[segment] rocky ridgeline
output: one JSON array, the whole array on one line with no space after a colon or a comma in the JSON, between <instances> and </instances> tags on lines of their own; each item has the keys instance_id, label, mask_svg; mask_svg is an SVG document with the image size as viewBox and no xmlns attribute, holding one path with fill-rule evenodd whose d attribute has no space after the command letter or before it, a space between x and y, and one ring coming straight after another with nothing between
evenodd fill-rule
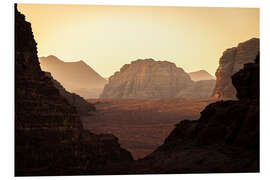
<instances>
[{"instance_id":1,"label":"rocky ridgeline","mask_svg":"<svg viewBox=\"0 0 270 180\"><path fill-rule=\"evenodd\" d=\"M213 89L213 85L212 85L215 81L210 82L202 81L199 83L192 81L188 73L185 72L182 68L178 68L175 64L167 61L156 61L152 59L139 59L123 66L120 70L120 72L116 72L114 75L109 78L109 83L105 85L104 89L99 98L164 98L191 97L207 97L211 95ZM200 89L201 85L205 88Z\"/></svg>"},{"instance_id":2,"label":"rocky ridgeline","mask_svg":"<svg viewBox=\"0 0 270 180\"><path fill-rule=\"evenodd\" d=\"M121 148L116 137L112 135L96 135L83 129L76 107L72 106L55 86L50 77L46 76L41 70L38 61L36 43L31 28L31 24L25 21L24 15L19 13L15 4L15 100L15 176L34 175L57 175L80 174L105 174L110 172L103 169L113 169L119 165L117 164L133 161L129 152Z\"/></svg>"},{"instance_id":3,"label":"rocky ridgeline","mask_svg":"<svg viewBox=\"0 0 270 180\"><path fill-rule=\"evenodd\" d=\"M214 80L215 78L215 77L211 75L211 74L204 70L198 70L200 71L190 72L189 74L192 80L194 81L209 80Z\"/></svg>"},{"instance_id":4,"label":"rocky ridgeline","mask_svg":"<svg viewBox=\"0 0 270 180\"><path fill-rule=\"evenodd\" d=\"M236 47L231 48L226 50L221 57L219 62L219 66L215 74L216 76L216 85L213 94L214 97L221 98L231 98L235 99L236 97L236 91L232 84L231 76L243 68L243 65L247 63L253 62L255 58L259 51L259 39L257 38L253 38L249 40L241 43Z\"/></svg>"},{"instance_id":5,"label":"rocky ridgeline","mask_svg":"<svg viewBox=\"0 0 270 180\"><path fill-rule=\"evenodd\" d=\"M237 96L239 100L233 101L221 101L208 105L201 113L200 119L196 120L185 120L180 122L166 139L164 144L147 157L135 163L130 169L136 169L134 173L189 173L206 172L210 173L217 172L259 172L259 54L254 63L245 64L243 69L232 76L232 82L237 91Z\"/></svg>"},{"instance_id":6,"label":"rocky ridgeline","mask_svg":"<svg viewBox=\"0 0 270 180\"><path fill-rule=\"evenodd\" d=\"M66 62L61 60L55 56L51 55L46 57L39 57L40 66L43 71L50 72L54 79L58 81L67 91L75 93L86 99L99 97L99 96L103 89L107 81L96 72L87 64L82 60L74 62Z\"/></svg>"},{"instance_id":7,"label":"rocky ridgeline","mask_svg":"<svg viewBox=\"0 0 270 180\"><path fill-rule=\"evenodd\" d=\"M51 79L55 87L58 89L61 96L65 97L66 99L71 105L76 107L77 112L81 115L91 115L96 110L95 106L88 102L78 95L74 93L71 93L65 90L65 88L56 80L51 76L51 73L47 72L45 72L45 75Z\"/></svg>"}]
</instances>

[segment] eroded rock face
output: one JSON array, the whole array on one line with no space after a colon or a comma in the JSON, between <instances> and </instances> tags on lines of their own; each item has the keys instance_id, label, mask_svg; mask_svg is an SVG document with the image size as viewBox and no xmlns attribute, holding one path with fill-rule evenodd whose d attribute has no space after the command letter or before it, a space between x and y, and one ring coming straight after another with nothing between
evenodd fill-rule
<instances>
[{"instance_id":1,"label":"eroded rock face","mask_svg":"<svg viewBox=\"0 0 270 180\"><path fill-rule=\"evenodd\" d=\"M180 122L166 139L164 144L147 157L137 162L134 166L135 172L140 173L186 173L205 172L209 173L218 172L259 172L259 56L257 56L255 63L251 63L244 65L244 69L241 70L232 77L232 81L236 88L239 100L221 101L208 105L201 113L200 119L196 120L185 120Z\"/></svg>"},{"instance_id":2,"label":"eroded rock face","mask_svg":"<svg viewBox=\"0 0 270 180\"><path fill-rule=\"evenodd\" d=\"M61 96L65 97L65 98L71 105L76 107L77 112L81 115L91 115L96 110L95 106L88 102L78 95L74 93L71 93L65 90L65 88L56 80L51 76L51 73L47 72L45 72L45 75L51 79L55 87L58 89Z\"/></svg>"},{"instance_id":3,"label":"eroded rock face","mask_svg":"<svg viewBox=\"0 0 270 180\"><path fill-rule=\"evenodd\" d=\"M237 47L236 47L228 49L224 52L219 62L219 66L215 74L216 76L216 85L213 94L214 97L221 98L229 98L236 99L236 91L233 85L232 84L231 76L243 68L243 65L247 63L253 62L255 58L259 51L259 40L258 38L254 38L239 44Z\"/></svg>"},{"instance_id":4,"label":"eroded rock face","mask_svg":"<svg viewBox=\"0 0 270 180\"><path fill-rule=\"evenodd\" d=\"M15 101L15 176L48 175L89 174L105 174L111 172L104 169L113 169L111 173L119 172L119 169L115 171L114 167L118 167L120 163L131 162L132 158L129 152L121 148L116 137L112 135L96 135L83 129L79 116L75 107L70 104L61 94L52 81L40 68L37 55L37 50L30 23L26 22L24 15L19 13L15 4Z\"/></svg>"},{"instance_id":5,"label":"eroded rock face","mask_svg":"<svg viewBox=\"0 0 270 180\"><path fill-rule=\"evenodd\" d=\"M170 62L164 61L156 61L152 59L146 59L142 60L138 60L134 61L130 64L126 64L121 68L120 72L116 72L114 75L109 78L109 83L105 85L103 92L100 97L103 98L171 98L175 97L181 90L189 86L193 83L188 74L181 68L176 67L176 65Z\"/></svg>"}]
</instances>

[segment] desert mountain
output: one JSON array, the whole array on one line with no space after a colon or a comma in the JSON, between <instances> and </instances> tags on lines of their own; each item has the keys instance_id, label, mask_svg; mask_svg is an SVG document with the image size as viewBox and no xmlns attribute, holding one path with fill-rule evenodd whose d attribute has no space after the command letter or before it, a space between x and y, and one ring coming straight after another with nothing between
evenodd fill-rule
<instances>
[{"instance_id":1,"label":"desert mountain","mask_svg":"<svg viewBox=\"0 0 270 180\"><path fill-rule=\"evenodd\" d=\"M69 103L70 104L76 107L77 112L81 115L90 115L96 110L94 106L90 103L89 103L84 99L78 95L74 93L71 93L67 91L66 90L58 81L53 78L49 72L45 72L45 75L50 78L54 85L59 91L59 92Z\"/></svg>"},{"instance_id":2,"label":"desert mountain","mask_svg":"<svg viewBox=\"0 0 270 180\"><path fill-rule=\"evenodd\" d=\"M232 84L231 76L237 72L247 63L253 62L255 58L259 51L259 43L260 43L258 38L253 38L249 40L241 43L236 47L231 48L224 51L222 57L221 57L219 62L219 66L215 74L216 76L216 85L213 94L214 97L221 98L231 98L235 99L236 97L236 91L233 85Z\"/></svg>"},{"instance_id":3,"label":"desert mountain","mask_svg":"<svg viewBox=\"0 0 270 180\"><path fill-rule=\"evenodd\" d=\"M109 78L109 83L105 85L103 92L100 97L103 98L172 98L176 96L182 89L192 84L192 81L189 76L182 68L178 68L175 64L167 61L156 61L152 59L139 59L128 64L124 65L120 70L120 72L116 72L114 75Z\"/></svg>"},{"instance_id":4,"label":"desert mountain","mask_svg":"<svg viewBox=\"0 0 270 180\"><path fill-rule=\"evenodd\" d=\"M245 64L244 68L232 76L232 82L237 91L237 96L239 100L235 101L220 101L208 105L201 113L201 117L197 120L184 120L177 124L175 128L166 139L164 143L152 153L143 159L139 160L131 169L135 169L133 173L185 173L189 173L246 172L259 172L259 54L254 63Z\"/></svg>"},{"instance_id":5,"label":"desert mountain","mask_svg":"<svg viewBox=\"0 0 270 180\"><path fill-rule=\"evenodd\" d=\"M15 3L15 99L15 176L67 175L86 174L104 174L109 172L105 169L112 169L119 163L128 162L132 162L132 157L130 153L121 147L116 137L109 134L96 135L84 129L83 128L79 115L75 107L66 100L55 86L52 81L40 68L37 55L37 50L30 23L25 21L25 16L18 11Z\"/></svg>"},{"instance_id":6,"label":"desert mountain","mask_svg":"<svg viewBox=\"0 0 270 180\"><path fill-rule=\"evenodd\" d=\"M153 59L139 59L128 64L124 65L120 70L120 72L116 72L114 75L109 78L109 82L105 86L103 91L100 97L103 98L165 98L188 97L208 97L211 95L215 81L214 80L206 81L200 81L196 82L192 81L188 73L186 73L183 69L178 67L173 63L166 61L156 61Z\"/></svg>"},{"instance_id":7,"label":"desert mountain","mask_svg":"<svg viewBox=\"0 0 270 180\"><path fill-rule=\"evenodd\" d=\"M71 62L65 62L61 60L54 56L51 55L47 57L40 57L39 60L41 68L44 71L50 72L54 79L55 79L61 83L67 91L73 92L85 98L85 99L98 97L107 81L103 78L88 65L83 61Z\"/></svg>"},{"instance_id":8,"label":"desert mountain","mask_svg":"<svg viewBox=\"0 0 270 180\"><path fill-rule=\"evenodd\" d=\"M192 80L194 81L209 80L214 80L215 78L215 77L211 75L211 74L204 70L198 70L200 71L190 72L189 74Z\"/></svg>"}]
</instances>

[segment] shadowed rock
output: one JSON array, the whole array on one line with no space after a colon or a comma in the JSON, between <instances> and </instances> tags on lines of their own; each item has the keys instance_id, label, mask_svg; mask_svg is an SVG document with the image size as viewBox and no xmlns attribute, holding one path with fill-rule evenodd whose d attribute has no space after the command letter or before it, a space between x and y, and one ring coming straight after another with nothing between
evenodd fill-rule
<instances>
[{"instance_id":1,"label":"shadowed rock","mask_svg":"<svg viewBox=\"0 0 270 180\"><path fill-rule=\"evenodd\" d=\"M257 55L259 51L259 39L257 38L253 38L249 40L241 43L236 47L228 49L224 52L219 62L219 66L215 74L216 76L216 85L213 94L214 97L221 98L229 98L236 99L236 91L233 85L232 84L231 76L243 68L244 64L248 63L253 62Z\"/></svg>"},{"instance_id":2,"label":"shadowed rock","mask_svg":"<svg viewBox=\"0 0 270 180\"><path fill-rule=\"evenodd\" d=\"M243 69L241 70L232 77L232 81L237 91L237 97L240 99L236 101L221 101L208 105L201 113L201 117L197 120L185 120L180 122L166 139L164 143L151 154L143 159L136 162L130 169L137 173L195 173L202 172L206 173L221 172L259 172L259 54L254 63L245 64Z\"/></svg>"},{"instance_id":3,"label":"shadowed rock","mask_svg":"<svg viewBox=\"0 0 270 180\"><path fill-rule=\"evenodd\" d=\"M22 176L43 175L96 174L121 173L121 169L119 164L133 161L131 155L128 151L121 148L116 137L112 135L96 135L83 129L79 116L75 107L70 104L69 102L55 86L52 81L40 68L37 55L37 50L30 23L25 21L24 15L19 13L15 4L15 102L15 176Z\"/></svg>"},{"instance_id":4,"label":"shadowed rock","mask_svg":"<svg viewBox=\"0 0 270 180\"><path fill-rule=\"evenodd\" d=\"M81 115L91 115L96 110L95 106L88 102L78 95L74 93L71 93L65 90L65 89L58 81L53 78L49 72L45 72L45 75L51 79L54 85L59 91L62 96L66 98L66 99L71 105L76 107L77 112Z\"/></svg>"}]
</instances>

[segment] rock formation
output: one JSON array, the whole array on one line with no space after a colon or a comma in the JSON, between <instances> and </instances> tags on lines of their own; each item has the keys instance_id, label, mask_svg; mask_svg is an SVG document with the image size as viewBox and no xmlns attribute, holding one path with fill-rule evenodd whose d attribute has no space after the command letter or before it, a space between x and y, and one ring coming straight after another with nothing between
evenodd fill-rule
<instances>
[{"instance_id":1,"label":"rock formation","mask_svg":"<svg viewBox=\"0 0 270 180\"><path fill-rule=\"evenodd\" d=\"M96 135L83 129L80 119L75 107L70 104L61 94L52 81L40 68L37 55L37 50L30 23L25 21L24 15L19 13L15 4L15 101L15 176L47 175L90 174L105 174L110 172L105 169L113 169L119 165L117 164L133 161L129 152L121 148L117 141L117 138L112 135ZM109 168L111 164L112 168Z\"/></svg>"},{"instance_id":2,"label":"rock formation","mask_svg":"<svg viewBox=\"0 0 270 180\"><path fill-rule=\"evenodd\" d=\"M184 89L177 94L177 97L184 98L204 98L209 97L211 96L215 86L216 82L215 80L201 80L193 83L189 86Z\"/></svg>"},{"instance_id":3,"label":"rock formation","mask_svg":"<svg viewBox=\"0 0 270 180\"><path fill-rule=\"evenodd\" d=\"M104 89L100 97L103 98L166 98L198 98L209 97L213 91L215 84L215 80L206 80L196 82L192 81L188 73L185 72L182 68L178 68L175 64L167 61L156 61L152 59L145 59L143 60L139 59L123 66L120 70L120 72L116 72L114 75L109 78L109 83L105 85Z\"/></svg>"},{"instance_id":4,"label":"rock formation","mask_svg":"<svg viewBox=\"0 0 270 180\"><path fill-rule=\"evenodd\" d=\"M219 101L209 105L202 111L199 120L185 120L180 122L166 139L163 145L162 145L150 155L132 165L129 170L135 169L133 173L195 173L202 172L206 173L221 172L259 172L259 54L254 63L245 64L243 69L232 76L232 82L237 91L237 96L239 100Z\"/></svg>"},{"instance_id":5,"label":"rock formation","mask_svg":"<svg viewBox=\"0 0 270 180\"><path fill-rule=\"evenodd\" d=\"M191 78L191 80L195 81L208 80L214 80L215 78L215 77L211 75L211 74L204 70L198 70L200 71L190 72L189 74Z\"/></svg>"},{"instance_id":6,"label":"rock formation","mask_svg":"<svg viewBox=\"0 0 270 180\"><path fill-rule=\"evenodd\" d=\"M148 59L140 60L140 59L128 64L124 65L120 70L120 72L116 72L114 75L109 78L109 83L105 85L104 89L100 97L103 98L172 98L176 96L182 89L192 84L192 82L188 74L181 68L176 67L176 65L170 62L164 61L155 61L152 59Z\"/></svg>"},{"instance_id":7,"label":"rock formation","mask_svg":"<svg viewBox=\"0 0 270 180\"><path fill-rule=\"evenodd\" d=\"M51 55L47 57L40 57L39 60L41 68L44 71L50 72L54 78L55 79L62 84L62 85L67 91L76 93L86 99L91 98L98 98L103 89L105 84L108 82L96 72L88 65L83 61L71 62L65 62L57 58L56 56Z\"/></svg>"},{"instance_id":8,"label":"rock formation","mask_svg":"<svg viewBox=\"0 0 270 180\"><path fill-rule=\"evenodd\" d=\"M253 61L255 58L259 51L259 40L260 39L254 38L239 44L237 47L236 47L228 49L224 52L219 62L219 66L215 74L216 76L216 86L213 93L213 96L219 98L230 98L235 99L236 97L236 91L232 84L231 77L234 73L238 72L243 66L245 64Z\"/></svg>"},{"instance_id":9,"label":"rock formation","mask_svg":"<svg viewBox=\"0 0 270 180\"><path fill-rule=\"evenodd\" d=\"M45 72L45 75L49 77L52 81L55 87L58 89L61 96L65 97L66 99L71 105L76 107L77 112L81 115L90 115L96 110L95 106L90 103L89 103L84 99L78 95L74 93L71 93L65 90L65 89L58 81L53 78L49 72Z\"/></svg>"}]
</instances>

